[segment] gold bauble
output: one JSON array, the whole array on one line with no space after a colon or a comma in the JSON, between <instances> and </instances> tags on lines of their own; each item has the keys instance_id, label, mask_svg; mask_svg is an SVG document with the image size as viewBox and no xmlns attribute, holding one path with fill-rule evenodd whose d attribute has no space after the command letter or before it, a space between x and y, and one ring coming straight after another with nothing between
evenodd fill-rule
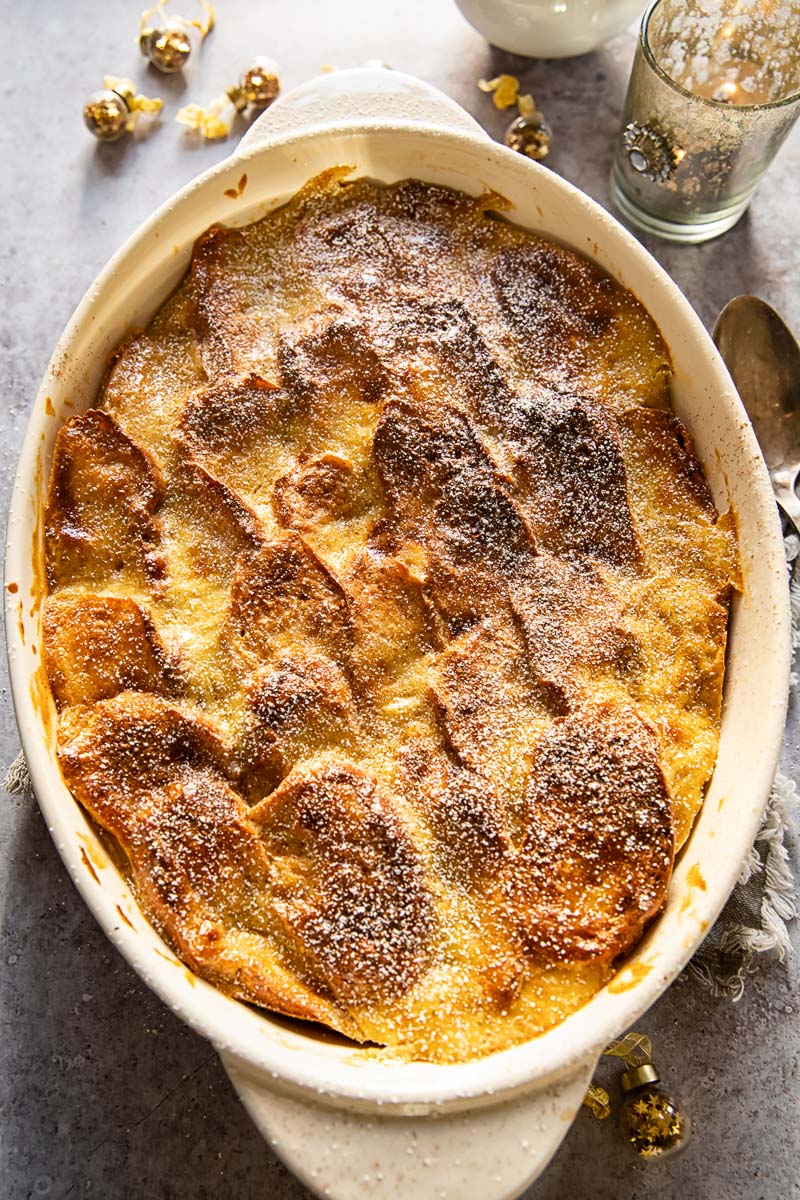
<instances>
[{"instance_id":1,"label":"gold bauble","mask_svg":"<svg viewBox=\"0 0 800 1200\"><path fill-rule=\"evenodd\" d=\"M534 160L541 160L547 156L551 139L551 130L538 112L531 116L518 116L507 129L504 139L505 143L509 148Z\"/></svg>"},{"instance_id":2,"label":"gold bauble","mask_svg":"<svg viewBox=\"0 0 800 1200\"><path fill-rule=\"evenodd\" d=\"M121 96L113 91L107 89L94 93L84 106L83 113L85 125L97 139L108 142L115 141L125 133L130 115L130 110Z\"/></svg>"},{"instance_id":3,"label":"gold bauble","mask_svg":"<svg viewBox=\"0 0 800 1200\"><path fill-rule=\"evenodd\" d=\"M623 1136L630 1147L638 1156L648 1159L660 1159L675 1154L684 1148L689 1135L689 1121L671 1097L651 1084L636 1088L627 1094L621 1110L620 1123Z\"/></svg>"},{"instance_id":4,"label":"gold bauble","mask_svg":"<svg viewBox=\"0 0 800 1200\"><path fill-rule=\"evenodd\" d=\"M267 58L259 57L252 64L245 73L242 80L242 87L247 93L251 105L255 107L265 107L278 97L280 90L280 83L275 64Z\"/></svg>"},{"instance_id":5,"label":"gold bauble","mask_svg":"<svg viewBox=\"0 0 800 1200\"><path fill-rule=\"evenodd\" d=\"M176 21L167 21L162 28L147 28L142 31L139 41L141 52L153 66L163 73L174 73L181 70L189 59L192 48L191 41L184 27Z\"/></svg>"}]
</instances>

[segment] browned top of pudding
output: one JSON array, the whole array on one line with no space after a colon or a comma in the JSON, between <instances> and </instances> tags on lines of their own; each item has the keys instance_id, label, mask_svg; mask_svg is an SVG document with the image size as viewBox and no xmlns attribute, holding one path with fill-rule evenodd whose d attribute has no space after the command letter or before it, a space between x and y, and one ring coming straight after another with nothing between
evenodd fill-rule
<instances>
[{"instance_id":1,"label":"browned top of pudding","mask_svg":"<svg viewBox=\"0 0 800 1200\"><path fill-rule=\"evenodd\" d=\"M718 517L686 431L669 409L670 357L654 323L636 299L587 260L498 218L499 196L474 198L411 180L383 187L338 169L311 181L289 204L244 229L211 228L196 244L190 273L143 333L133 334L116 355L94 409L70 420L58 434L47 514L46 666L59 712L59 757L70 790L120 846L140 906L191 969L234 996L421 1058L450 1062L505 1048L547 1029L592 997L663 905L675 850L685 840L716 758L729 592L737 571L731 523Z\"/></svg>"}]
</instances>

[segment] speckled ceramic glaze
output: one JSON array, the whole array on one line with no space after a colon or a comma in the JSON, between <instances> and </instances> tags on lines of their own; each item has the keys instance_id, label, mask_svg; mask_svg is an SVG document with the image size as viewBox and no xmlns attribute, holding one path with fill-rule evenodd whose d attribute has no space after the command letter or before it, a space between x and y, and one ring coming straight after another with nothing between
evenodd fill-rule
<instances>
[{"instance_id":1,"label":"speckled ceramic glaze","mask_svg":"<svg viewBox=\"0 0 800 1200\"><path fill-rule=\"evenodd\" d=\"M11 506L6 564L6 618L11 678L20 733L39 801L57 848L86 901L116 946L150 986L184 1019L213 1042L254 1120L276 1150L311 1188L336 1200L381 1195L427 1200L446 1195L464 1200L511 1200L543 1169L570 1125L603 1045L646 1010L686 963L723 905L759 825L778 755L784 724L789 664L789 614L782 546L769 480L752 431L719 357L693 310L658 264L604 210L552 173L493 143L459 107L432 89L397 73L363 69L321 78L288 95L258 121L231 157L196 180L154 215L113 259L84 298L58 345L42 385L24 445ZM230 999L187 971L148 924L60 777L55 754L55 719L41 664L42 514L54 438L63 420L92 403L108 356L130 328L145 323L184 273L195 238L214 221L244 225L286 200L310 177L326 167L343 163L384 182L411 176L477 193L489 186L509 197L512 220L587 253L640 298L657 322L673 356L673 407L689 428L718 505L737 514L744 585L733 611L719 758L705 805L672 877L666 909L614 979L591 1002L543 1037L481 1060L453 1065L401 1062L282 1020Z\"/></svg>"}]
</instances>

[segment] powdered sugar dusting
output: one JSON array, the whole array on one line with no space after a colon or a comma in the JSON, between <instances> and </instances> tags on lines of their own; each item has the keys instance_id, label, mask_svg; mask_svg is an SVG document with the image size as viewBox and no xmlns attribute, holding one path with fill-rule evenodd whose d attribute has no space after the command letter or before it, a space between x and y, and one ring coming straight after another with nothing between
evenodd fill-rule
<instances>
[{"instance_id":1,"label":"powdered sugar dusting","mask_svg":"<svg viewBox=\"0 0 800 1200\"><path fill-rule=\"evenodd\" d=\"M683 431L666 408L667 353L656 328L636 300L586 260L500 221L483 201L419 183L344 183L342 168L310 182L289 205L235 234L218 227L199 241L189 278L146 331L121 349L97 412L72 420L59 437L48 514L48 669L60 712L60 757L73 793L122 846L140 902L187 964L232 994L416 1056L447 1062L493 1051L547 1029L591 996L662 904L676 835L682 839L714 762L728 593L735 571L732 537L717 517Z\"/></svg>"}]
</instances>

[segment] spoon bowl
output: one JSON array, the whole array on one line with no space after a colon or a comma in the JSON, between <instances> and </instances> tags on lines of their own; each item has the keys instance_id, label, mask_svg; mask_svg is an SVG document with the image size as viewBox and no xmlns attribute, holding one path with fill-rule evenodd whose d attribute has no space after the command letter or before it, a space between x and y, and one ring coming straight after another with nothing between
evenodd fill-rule
<instances>
[{"instance_id":1,"label":"spoon bowl","mask_svg":"<svg viewBox=\"0 0 800 1200\"><path fill-rule=\"evenodd\" d=\"M768 468L778 504L800 534L800 503L794 490L800 468L800 345L775 309L757 296L743 295L735 298L726 305L716 322L713 337L729 371L753 426Z\"/></svg>"}]
</instances>

